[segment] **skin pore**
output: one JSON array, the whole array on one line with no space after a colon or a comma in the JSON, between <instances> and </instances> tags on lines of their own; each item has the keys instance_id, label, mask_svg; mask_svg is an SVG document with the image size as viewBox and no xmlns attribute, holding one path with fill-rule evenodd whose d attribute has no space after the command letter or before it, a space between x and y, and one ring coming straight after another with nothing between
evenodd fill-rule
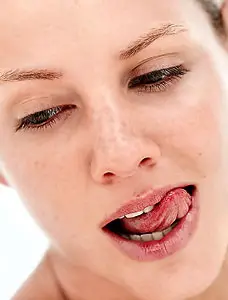
<instances>
[{"instance_id":1,"label":"skin pore","mask_svg":"<svg viewBox=\"0 0 228 300\"><path fill-rule=\"evenodd\" d=\"M226 285L227 271L227 214L228 210L227 163L228 138L226 133L228 108L228 73L228 62L225 39L220 40L213 29L206 13L192 0L170 0L167 7L167 0L105 0L80 0L76 1L46 0L9 0L1 4L0 18L1 32L0 64L1 68L0 85L0 168L3 181L15 189L34 218L50 239L50 248L40 265L14 299L74 300L78 299L171 300L198 299L203 300L226 299L228 292ZM156 188L184 182L195 182L200 194L200 216L196 232L184 249L163 260L143 263L129 259L115 248L100 228L101 222L136 194L150 187ZM163 69L175 70L179 75L168 76L161 84L136 84L138 76ZM41 129L36 124L48 117L49 121ZM223 20L227 21L227 5L223 6ZM146 42L139 44L146 35Z\"/></svg>"}]
</instances>

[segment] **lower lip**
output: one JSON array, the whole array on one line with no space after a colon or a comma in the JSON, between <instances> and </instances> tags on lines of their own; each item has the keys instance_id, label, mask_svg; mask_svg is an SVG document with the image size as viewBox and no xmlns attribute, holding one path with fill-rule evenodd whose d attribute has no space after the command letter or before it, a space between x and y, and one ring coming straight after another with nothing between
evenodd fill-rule
<instances>
[{"instance_id":1,"label":"lower lip","mask_svg":"<svg viewBox=\"0 0 228 300\"><path fill-rule=\"evenodd\" d=\"M192 198L192 204L190 209L187 215L181 219L176 227L162 239L158 241L142 242L128 240L104 228L104 230L109 236L115 245L126 255L130 258L134 260L141 261L153 261L165 258L177 252L186 247L193 235L196 230L198 221L199 211L199 201L198 192L195 192Z\"/></svg>"}]
</instances>

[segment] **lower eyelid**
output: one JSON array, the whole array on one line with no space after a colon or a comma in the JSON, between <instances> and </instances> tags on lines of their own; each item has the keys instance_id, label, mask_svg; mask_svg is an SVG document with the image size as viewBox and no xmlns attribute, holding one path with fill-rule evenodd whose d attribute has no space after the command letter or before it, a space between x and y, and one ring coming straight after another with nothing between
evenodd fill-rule
<instances>
[{"instance_id":1,"label":"lower eyelid","mask_svg":"<svg viewBox=\"0 0 228 300\"><path fill-rule=\"evenodd\" d=\"M166 89L170 87L174 84L173 80L168 80L170 81L162 82L160 83L156 85L157 84L152 84L142 85L138 87L134 88L139 94L142 93L156 93L165 91Z\"/></svg>"}]
</instances>

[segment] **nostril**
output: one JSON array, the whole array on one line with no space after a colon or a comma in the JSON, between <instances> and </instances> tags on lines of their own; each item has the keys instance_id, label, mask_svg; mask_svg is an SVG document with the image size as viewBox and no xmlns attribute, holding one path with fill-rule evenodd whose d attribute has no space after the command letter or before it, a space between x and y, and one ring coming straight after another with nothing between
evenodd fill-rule
<instances>
[{"instance_id":1,"label":"nostril","mask_svg":"<svg viewBox=\"0 0 228 300\"><path fill-rule=\"evenodd\" d=\"M105 172L103 176L106 183L110 183L114 178L115 176L116 175L111 172L106 172L106 174Z\"/></svg>"},{"instance_id":2,"label":"nostril","mask_svg":"<svg viewBox=\"0 0 228 300\"><path fill-rule=\"evenodd\" d=\"M140 162L140 167L150 166L153 165L153 160L149 157L145 158Z\"/></svg>"},{"instance_id":3,"label":"nostril","mask_svg":"<svg viewBox=\"0 0 228 300\"><path fill-rule=\"evenodd\" d=\"M115 175L111 172L106 172L104 175L105 178L111 178Z\"/></svg>"}]
</instances>

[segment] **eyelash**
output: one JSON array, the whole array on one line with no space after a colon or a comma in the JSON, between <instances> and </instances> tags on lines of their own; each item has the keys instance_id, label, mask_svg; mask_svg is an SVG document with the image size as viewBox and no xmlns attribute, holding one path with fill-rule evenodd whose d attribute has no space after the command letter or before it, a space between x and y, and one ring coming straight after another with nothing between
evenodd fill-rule
<instances>
[{"instance_id":1,"label":"eyelash","mask_svg":"<svg viewBox=\"0 0 228 300\"><path fill-rule=\"evenodd\" d=\"M185 69L182 65L172 67L168 68L154 71L136 77L131 80L128 85L128 88L133 90L136 89L141 93L142 92L150 93L155 92L161 92L165 91L177 81L181 79L189 70ZM21 119L16 126L16 132L20 130L38 130L45 129L51 127L63 118L64 113L66 119L76 107L75 105L66 105L64 106L60 106L41 111L27 116Z\"/></svg>"},{"instance_id":2,"label":"eyelash","mask_svg":"<svg viewBox=\"0 0 228 300\"><path fill-rule=\"evenodd\" d=\"M16 132L23 129L24 130L38 130L45 129L49 127L53 128L53 125L57 123L57 119L58 120L60 121L63 117L64 114L66 119L73 112L71 111L77 107L74 105L63 105L61 106L55 107L45 110L37 112L33 114L27 116L21 119L16 126Z\"/></svg>"},{"instance_id":3,"label":"eyelash","mask_svg":"<svg viewBox=\"0 0 228 300\"><path fill-rule=\"evenodd\" d=\"M134 78L129 82L128 87L128 88L133 90L137 89L139 93L144 92L148 93L159 92L164 92L176 82L180 80L185 74L189 72L189 70L188 70L181 65L177 65L179 66L176 66L164 69L158 70L153 71L149 73L143 74Z\"/></svg>"}]
</instances>

